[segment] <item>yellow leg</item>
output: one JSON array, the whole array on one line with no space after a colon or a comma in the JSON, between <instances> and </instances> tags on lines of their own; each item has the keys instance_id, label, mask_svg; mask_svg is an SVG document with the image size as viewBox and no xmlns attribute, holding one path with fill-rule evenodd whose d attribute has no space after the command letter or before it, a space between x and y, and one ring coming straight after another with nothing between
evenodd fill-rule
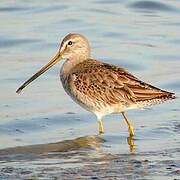
<instances>
[{"instance_id":1,"label":"yellow leg","mask_svg":"<svg viewBox=\"0 0 180 180\"><path fill-rule=\"evenodd\" d=\"M122 114L128 126L129 135L132 137L133 135L134 137L135 132L134 134L134 129L133 125L129 122L124 112L122 112Z\"/></svg>"},{"instance_id":2,"label":"yellow leg","mask_svg":"<svg viewBox=\"0 0 180 180\"><path fill-rule=\"evenodd\" d=\"M134 142L133 136L129 136L127 139L127 141L129 145L130 152L135 152L136 148L136 146Z\"/></svg>"},{"instance_id":3,"label":"yellow leg","mask_svg":"<svg viewBox=\"0 0 180 180\"><path fill-rule=\"evenodd\" d=\"M102 120L98 120L99 128L99 134L104 134L104 128L103 121Z\"/></svg>"}]
</instances>

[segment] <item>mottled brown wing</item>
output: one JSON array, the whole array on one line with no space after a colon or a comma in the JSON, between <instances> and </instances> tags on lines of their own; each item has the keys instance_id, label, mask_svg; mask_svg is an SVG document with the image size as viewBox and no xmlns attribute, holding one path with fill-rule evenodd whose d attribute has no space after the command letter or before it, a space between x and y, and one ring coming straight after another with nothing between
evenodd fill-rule
<instances>
[{"instance_id":1,"label":"mottled brown wing","mask_svg":"<svg viewBox=\"0 0 180 180\"><path fill-rule=\"evenodd\" d=\"M76 66L72 74L73 78L73 84L77 91L83 95L87 95L95 100L100 101L106 102L108 104L116 104L121 102L129 104L134 103L141 101L145 101L163 97L164 96L172 96L173 94L159 89L143 82L138 79L132 75L122 68L97 61L93 60L88 60Z\"/></svg>"}]
</instances>

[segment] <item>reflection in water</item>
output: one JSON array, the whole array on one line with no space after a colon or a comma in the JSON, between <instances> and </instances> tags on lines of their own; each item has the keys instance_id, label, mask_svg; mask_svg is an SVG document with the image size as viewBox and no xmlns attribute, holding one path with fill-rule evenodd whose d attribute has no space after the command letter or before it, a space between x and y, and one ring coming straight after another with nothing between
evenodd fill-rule
<instances>
[{"instance_id":1,"label":"reflection in water","mask_svg":"<svg viewBox=\"0 0 180 180\"><path fill-rule=\"evenodd\" d=\"M53 152L64 152L75 151L81 149L93 149L98 150L103 142L106 141L100 136L83 136L85 137L76 138L78 139L60 141L60 142L46 144L42 144L26 146L12 148L8 148L0 151L0 155L17 154L26 154L30 153L35 154L43 154Z\"/></svg>"},{"instance_id":2,"label":"reflection in water","mask_svg":"<svg viewBox=\"0 0 180 180\"><path fill-rule=\"evenodd\" d=\"M19 156L16 155L20 155L22 159L24 156L25 160L31 153L31 158L34 154L34 156L39 155L43 155L43 157L47 157L46 155L50 156L49 155L49 154L54 155L52 154L57 155L57 153L62 152L62 153L75 151L86 150L96 150L94 151L101 153L99 154L104 154L101 148L103 144L106 140L104 139L102 135L96 135L92 136L87 136L81 137L71 140L66 140L54 143L44 144L33 145L17 147L13 148L9 148L1 150L0 151L0 161L6 159L5 157L9 158L9 156L13 156L13 155L18 158ZM132 137L128 137L130 138L127 138L129 146L130 152L134 152L136 147L134 143L134 141Z\"/></svg>"},{"instance_id":3,"label":"reflection in water","mask_svg":"<svg viewBox=\"0 0 180 180\"><path fill-rule=\"evenodd\" d=\"M67 179L78 179L77 175L82 179L86 179L83 177L91 177L95 174L100 177L109 177L108 174L111 174L112 177L122 177L122 179L127 179L132 178L131 176L127 177L127 174L133 174L139 171L142 176L146 173L146 165L144 168L143 161L136 160L132 154L123 154L113 155L106 152L102 152L102 148L101 148L106 141L103 136L99 135L95 135L93 136L86 136L78 138L71 140L67 140L55 143L36 145L26 146L22 147L10 148L0 151L0 162L4 163L4 168L0 168L0 172L3 178L5 178L9 171L12 175L20 173L25 179L32 179L36 177L41 179L41 177L49 180L52 175L59 178L64 177ZM134 143L132 137L129 137L128 140L130 150L134 151ZM14 164L18 165L18 169ZM88 151L81 151L86 150ZM94 150L96 151L89 151Z\"/></svg>"}]
</instances>

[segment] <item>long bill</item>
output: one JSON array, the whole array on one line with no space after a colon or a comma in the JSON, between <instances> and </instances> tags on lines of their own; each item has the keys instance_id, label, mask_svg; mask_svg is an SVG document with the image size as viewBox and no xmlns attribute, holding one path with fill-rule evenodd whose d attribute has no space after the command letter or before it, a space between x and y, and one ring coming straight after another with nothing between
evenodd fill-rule
<instances>
[{"instance_id":1,"label":"long bill","mask_svg":"<svg viewBox=\"0 0 180 180\"><path fill-rule=\"evenodd\" d=\"M17 94L21 93L22 90L29 84L37 78L42 74L52 67L54 65L61 59L62 59L61 53L59 51L52 59L50 62L43 67L36 73L19 87L16 91L16 93L19 93Z\"/></svg>"}]
</instances>

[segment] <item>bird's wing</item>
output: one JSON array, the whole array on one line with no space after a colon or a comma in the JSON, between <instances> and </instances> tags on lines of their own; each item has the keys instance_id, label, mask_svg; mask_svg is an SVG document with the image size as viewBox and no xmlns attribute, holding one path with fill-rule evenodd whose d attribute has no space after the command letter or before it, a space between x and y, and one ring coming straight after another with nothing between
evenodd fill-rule
<instances>
[{"instance_id":1,"label":"bird's wing","mask_svg":"<svg viewBox=\"0 0 180 180\"><path fill-rule=\"evenodd\" d=\"M165 91L164 91L143 82L122 68L97 61L92 60L88 60L76 66L72 74L73 78L71 78L73 86L80 94L86 96L86 95L94 100L101 101L111 105L120 103L120 102L129 104L144 101L160 98L162 96L168 96L173 94Z\"/></svg>"}]
</instances>

